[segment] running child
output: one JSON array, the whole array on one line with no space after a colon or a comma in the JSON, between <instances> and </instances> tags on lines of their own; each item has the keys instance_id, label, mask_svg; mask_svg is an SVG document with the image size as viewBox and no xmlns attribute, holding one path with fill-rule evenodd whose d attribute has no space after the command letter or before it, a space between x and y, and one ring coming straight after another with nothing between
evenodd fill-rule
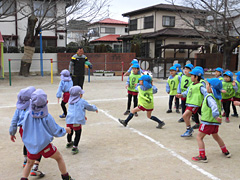
<instances>
[{"instance_id":1,"label":"running child","mask_svg":"<svg viewBox=\"0 0 240 180\"><path fill-rule=\"evenodd\" d=\"M222 101L224 110L226 117L225 121L228 123L230 122L229 117L230 112L230 108L231 102L235 94L236 91L237 93L238 88L237 84L233 80L233 73L230 71L226 71L223 75L224 81L222 81L222 86L223 88L221 92L222 92Z\"/></svg>"},{"instance_id":2,"label":"running child","mask_svg":"<svg viewBox=\"0 0 240 180\"><path fill-rule=\"evenodd\" d=\"M180 94L185 91L186 91L188 87L189 87L192 82L191 80L191 76L190 71L195 67L191 64L186 64L188 65L185 65L184 71L184 75L180 77L179 85L178 86L177 93ZM186 98L182 97L181 99L182 115L185 111L186 107ZM180 122L184 122L184 120L185 119L181 118L177 121L180 123Z\"/></svg>"},{"instance_id":3,"label":"running child","mask_svg":"<svg viewBox=\"0 0 240 180\"><path fill-rule=\"evenodd\" d=\"M240 101L240 71L234 74L238 77L236 77L236 81L235 82L238 88L237 93L236 91L234 98L233 96L232 106L234 114L232 114L230 115L234 117L238 117L238 115L237 110L234 104L234 101Z\"/></svg>"},{"instance_id":4,"label":"running child","mask_svg":"<svg viewBox=\"0 0 240 180\"><path fill-rule=\"evenodd\" d=\"M136 63L132 65L132 72L128 78L128 79L126 83L126 87L128 90L128 98L127 109L125 113L124 114L124 115L128 115L130 112L131 102L133 97L134 104L134 108L137 107L138 102L137 95L138 97L138 92L135 88L135 83L136 85L139 81L138 79L142 76L139 73L139 68L140 68L138 64ZM138 115L136 111L135 116L139 116Z\"/></svg>"},{"instance_id":5,"label":"running child","mask_svg":"<svg viewBox=\"0 0 240 180\"><path fill-rule=\"evenodd\" d=\"M58 125L48 111L47 103L48 103L47 99L47 95L45 93L42 89L38 89L32 93L30 103L30 107L29 111L25 113L24 119L22 123L23 132L22 139L27 149L27 154L28 158L27 163L23 171L23 175L21 180L27 180L31 169L33 167L34 161L42 156L46 158L51 158L56 160L63 180L73 180L68 173L66 169L65 163L62 156L55 146L51 142L53 139L53 137L62 137L67 133L71 133L70 128L63 128Z\"/></svg>"},{"instance_id":6,"label":"running child","mask_svg":"<svg viewBox=\"0 0 240 180\"><path fill-rule=\"evenodd\" d=\"M142 72L142 68L141 70L139 63L137 59L133 59L130 64L131 64L130 68L127 70L128 71L124 73L124 76L130 75L130 72L131 74L133 64L138 64L139 66L139 70L140 68L139 74L143 73Z\"/></svg>"},{"instance_id":7,"label":"running child","mask_svg":"<svg viewBox=\"0 0 240 180\"><path fill-rule=\"evenodd\" d=\"M70 94L69 93L69 89L73 86L73 82L71 78L70 73L68 70L64 69L65 70L62 70L60 74L61 74L61 80L59 84L58 90L56 96L58 99L58 103L59 101L59 100L62 96L61 108L62 106L63 114L58 116L61 118L65 118L67 116L67 112L66 105L68 102ZM63 96L62 94L63 92Z\"/></svg>"},{"instance_id":8,"label":"running child","mask_svg":"<svg viewBox=\"0 0 240 180\"><path fill-rule=\"evenodd\" d=\"M183 137L188 137L192 136L193 130L192 126L191 128L190 118L192 115L193 114L197 113L198 110L202 103L204 98L207 94L207 92L202 83L200 83L201 77L202 75L201 70L197 69L194 68L190 73L191 75L191 80L193 83L188 87L187 91L181 93L176 95L179 98L186 97L186 109L182 117L183 117L184 120L186 125L186 132L180 136Z\"/></svg>"},{"instance_id":9,"label":"running child","mask_svg":"<svg viewBox=\"0 0 240 180\"><path fill-rule=\"evenodd\" d=\"M224 80L223 75L223 69L219 67L215 69L215 77L222 81Z\"/></svg>"},{"instance_id":10,"label":"running child","mask_svg":"<svg viewBox=\"0 0 240 180\"><path fill-rule=\"evenodd\" d=\"M180 81L180 76L177 75L177 70L175 66L172 66L170 69L170 75L167 82L166 87L166 91L169 95L169 108L166 113L172 113L172 104L173 100L177 93L177 88ZM179 98L176 98L176 112L179 113L180 113L179 108Z\"/></svg>"},{"instance_id":11,"label":"running child","mask_svg":"<svg viewBox=\"0 0 240 180\"><path fill-rule=\"evenodd\" d=\"M137 89L139 93L138 96L138 107L135 108L131 110L131 112L128 116L126 120L123 120L119 119L119 121L122 125L126 127L131 119L132 119L135 113L141 111L147 111L147 117L152 120L158 123L158 126L155 128L161 128L166 124L155 116L152 116L152 112L154 108L153 95L153 94L157 93L157 89L155 85L154 87L152 84L152 78L148 75L144 75L139 78L139 83L136 87L135 89Z\"/></svg>"},{"instance_id":12,"label":"running child","mask_svg":"<svg viewBox=\"0 0 240 180\"><path fill-rule=\"evenodd\" d=\"M21 138L23 131L22 126L21 124L27 111L29 110L29 107L31 95L35 90L35 88L31 86L26 88L20 90L20 91L18 94L18 100L16 106L17 108L11 122L11 125L9 129L10 138L12 142L15 142L16 137L15 135L17 131L18 126L19 127L19 131ZM41 156L40 158L36 160L32 170L31 171L31 176L38 176L43 177L45 174L39 170L38 169L39 164L41 160ZM24 158L23 167L25 167L27 162L27 150L24 144L23 148L23 152Z\"/></svg>"},{"instance_id":13,"label":"running child","mask_svg":"<svg viewBox=\"0 0 240 180\"><path fill-rule=\"evenodd\" d=\"M78 147L79 142L80 140L82 129L82 125L85 125L87 119L85 116L85 110L91 111L95 111L98 113L97 107L94 105L90 105L86 100L82 99L84 91L82 90L80 86L73 86L69 91L70 95L69 102L68 113L66 119L67 128L68 126L71 130L71 134L70 132L67 136L67 138L68 144L67 142L66 148L70 148L73 146L72 150L72 154L76 154L79 152ZM74 142L72 142L72 139L73 131L75 131L75 135Z\"/></svg>"},{"instance_id":14,"label":"running child","mask_svg":"<svg viewBox=\"0 0 240 180\"><path fill-rule=\"evenodd\" d=\"M207 157L205 154L205 145L203 140L206 135L211 135L218 144L220 147L225 157L230 158L231 156L230 152L227 149L223 141L219 135L218 134L219 124L220 126L222 121L221 110L221 93L222 85L221 81L217 78L213 78L211 79L207 79L207 92L209 93L204 99L202 107L201 126L200 124L199 131L197 136L197 140L199 148L199 156L193 157L192 158L193 161L197 161L206 163L207 161Z\"/></svg>"}]
</instances>

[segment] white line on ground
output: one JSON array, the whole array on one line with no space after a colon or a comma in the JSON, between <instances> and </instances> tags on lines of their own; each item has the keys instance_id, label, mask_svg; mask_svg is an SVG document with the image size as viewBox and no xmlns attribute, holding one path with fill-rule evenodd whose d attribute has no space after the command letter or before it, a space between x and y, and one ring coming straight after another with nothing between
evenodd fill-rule
<instances>
[{"instance_id":1,"label":"white line on ground","mask_svg":"<svg viewBox=\"0 0 240 180\"><path fill-rule=\"evenodd\" d=\"M187 165L191 167L196 170L205 175L209 178L213 180L220 180L219 178L208 172L198 166L193 164L182 156L178 154L174 151L166 147L158 141L157 141L150 137L137 130L133 128L130 128L128 129L135 133L136 133L141 136L145 138L154 143L163 149L164 149L170 153L173 156L177 158L183 162ZM117 122L118 122L118 119L114 117L107 112L101 109L97 109L100 111L98 112L101 112L111 119Z\"/></svg>"}]
</instances>

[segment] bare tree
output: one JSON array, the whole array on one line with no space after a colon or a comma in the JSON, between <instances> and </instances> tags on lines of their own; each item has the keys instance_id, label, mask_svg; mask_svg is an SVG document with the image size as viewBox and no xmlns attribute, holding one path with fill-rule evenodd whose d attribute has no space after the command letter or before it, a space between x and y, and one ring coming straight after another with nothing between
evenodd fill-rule
<instances>
[{"instance_id":1,"label":"bare tree","mask_svg":"<svg viewBox=\"0 0 240 180\"><path fill-rule=\"evenodd\" d=\"M90 22L98 17L102 17L104 15L105 11L104 7L108 4L108 0L58 0L60 1L52 0L35 1L33 0L27 0L18 4L20 7L24 7L21 12L25 17L30 10L30 14L28 17L27 30L26 35L24 39L24 54L21 60L20 75L29 76L29 71L31 64L33 55L35 50L35 46L37 38L40 32L40 30L45 31L54 30L58 29L59 30L66 30L66 18L73 19L88 19ZM63 7L64 3L67 6ZM61 6L58 4L62 2ZM63 8L60 11L59 8Z\"/></svg>"},{"instance_id":2,"label":"bare tree","mask_svg":"<svg viewBox=\"0 0 240 180\"><path fill-rule=\"evenodd\" d=\"M178 12L180 17L185 21L187 25L195 30L206 42L211 43L217 45L222 48L223 56L223 68L226 69L228 68L230 63L231 57L233 51L240 43L240 11L239 0L185 0L185 5L193 9L195 11L192 13L181 11ZM205 27L203 32L202 28L200 32L199 26ZM174 1L172 0L171 1L172 4L175 5ZM188 14L188 16L185 15Z\"/></svg>"}]
</instances>

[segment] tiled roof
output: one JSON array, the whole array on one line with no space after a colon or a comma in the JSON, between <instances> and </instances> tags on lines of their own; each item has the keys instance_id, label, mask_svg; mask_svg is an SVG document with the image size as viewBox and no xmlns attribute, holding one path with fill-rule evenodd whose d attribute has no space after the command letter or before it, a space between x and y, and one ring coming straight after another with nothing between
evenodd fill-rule
<instances>
[{"instance_id":1,"label":"tiled roof","mask_svg":"<svg viewBox=\"0 0 240 180\"><path fill-rule=\"evenodd\" d=\"M116 39L121 36L119 35L108 35L91 41L92 42L104 41L105 42L116 42L121 40Z\"/></svg>"},{"instance_id":2,"label":"tiled roof","mask_svg":"<svg viewBox=\"0 0 240 180\"><path fill-rule=\"evenodd\" d=\"M124 25L128 25L128 22L126 22L122 21L109 18L106 18L106 19L93 23L94 24L98 24L96 23L103 24L115 24Z\"/></svg>"}]
</instances>

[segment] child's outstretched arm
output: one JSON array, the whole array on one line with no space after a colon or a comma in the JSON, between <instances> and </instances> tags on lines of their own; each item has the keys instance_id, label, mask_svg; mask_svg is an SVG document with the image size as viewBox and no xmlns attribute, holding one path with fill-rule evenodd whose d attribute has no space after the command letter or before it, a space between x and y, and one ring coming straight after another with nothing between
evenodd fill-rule
<instances>
[{"instance_id":1,"label":"child's outstretched arm","mask_svg":"<svg viewBox=\"0 0 240 180\"><path fill-rule=\"evenodd\" d=\"M240 102L238 101L234 101L234 105L236 106L240 106Z\"/></svg>"},{"instance_id":2,"label":"child's outstretched arm","mask_svg":"<svg viewBox=\"0 0 240 180\"><path fill-rule=\"evenodd\" d=\"M94 105L89 104L88 102L84 100L83 102L84 104L84 108L89 111L94 111L98 112L98 110L96 106Z\"/></svg>"},{"instance_id":3,"label":"child's outstretched arm","mask_svg":"<svg viewBox=\"0 0 240 180\"><path fill-rule=\"evenodd\" d=\"M128 89L130 83L129 78L129 76L126 83L126 89Z\"/></svg>"},{"instance_id":4,"label":"child's outstretched arm","mask_svg":"<svg viewBox=\"0 0 240 180\"><path fill-rule=\"evenodd\" d=\"M234 91L235 89L235 94L238 90L238 87L235 81L234 80L232 84L233 86Z\"/></svg>"},{"instance_id":5,"label":"child's outstretched arm","mask_svg":"<svg viewBox=\"0 0 240 180\"><path fill-rule=\"evenodd\" d=\"M65 128L59 126L55 121L53 117L49 114L47 118L48 118L47 121L48 127L50 130L53 136L57 137L61 137L65 135L67 132Z\"/></svg>"},{"instance_id":6,"label":"child's outstretched arm","mask_svg":"<svg viewBox=\"0 0 240 180\"><path fill-rule=\"evenodd\" d=\"M177 93L180 94L181 94L181 84L182 76L179 76L178 80L179 78L179 83L177 89Z\"/></svg>"},{"instance_id":7,"label":"child's outstretched arm","mask_svg":"<svg viewBox=\"0 0 240 180\"><path fill-rule=\"evenodd\" d=\"M156 86L154 85L152 86L153 92L153 94L156 94L158 90Z\"/></svg>"},{"instance_id":8,"label":"child's outstretched arm","mask_svg":"<svg viewBox=\"0 0 240 180\"><path fill-rule=\"evenodd\" d=\"M17 131L17 124L19 120L19 112L16 108L16 110L12 119L11 124L9 129L9 133L11 136L15 136L15 135Z\"/></svg>"}]
</instances>

